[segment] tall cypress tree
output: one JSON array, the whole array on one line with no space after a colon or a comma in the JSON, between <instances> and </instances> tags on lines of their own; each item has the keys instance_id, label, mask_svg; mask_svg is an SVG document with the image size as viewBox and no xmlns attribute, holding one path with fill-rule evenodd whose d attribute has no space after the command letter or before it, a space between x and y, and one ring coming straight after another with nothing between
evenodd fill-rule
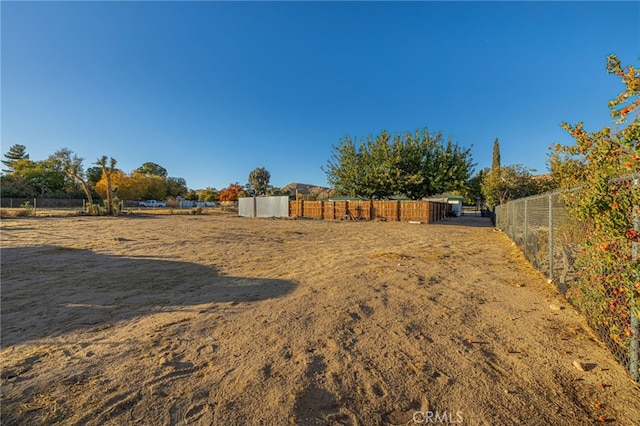
<instances>
[{"instance_id":1,"label":"tall cypress tree","mask_svg":"<svg viewBox=\"0 0 640 426\"><path fill-rule=\"evenodd\" d=\"M493 150L492 171L499 170L501 166L500 161L500 151L498 138L496 138L494 142Z\"/></svg>"}]
</instances>

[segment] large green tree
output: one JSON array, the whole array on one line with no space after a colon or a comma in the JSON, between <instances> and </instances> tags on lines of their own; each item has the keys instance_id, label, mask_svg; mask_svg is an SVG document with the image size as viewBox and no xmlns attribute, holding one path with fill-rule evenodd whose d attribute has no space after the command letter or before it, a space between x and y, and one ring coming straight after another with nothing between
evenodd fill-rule
<instances>
[{"instance_id":1,"label":"large green tree","mask_svg":"<svg viewBox=\"0 0 640 426\"><path fill-rule=\"evenodd\" d=\"M249 194L258 196L265 195L269 186L270 176L271 178L269 171L264 167L259 167L250 172L248 179L248 183L246 186Z\"/></svg>"},{"instance_id":2,"label":"large green tree","mask_svg":"<svg viewBox=\"0 0 640 426\"><path fill-rule=\"evenodd\" d=\"M12 162L12 171L7 180L3 182L16 189L21 188L23 191L23 196L33 197L58 196L65 191L69 183L65 174L62 170L58 163L50 159L38 161L32 161L26 158Z\"/></svg>"},{"instance_id":3,"label":"large green tree","mask_svg":"<svg viewBox=\"0 0 640 426\"><path fill-rule=\"evenodd\" d=\"M155 163L151 162L145 162L142 166L134 171L143 174L159 176L163 177L167 177L167 170L163 167Z\"/></svg>"},{"instance_id":4,"label":"large green tree","mask_svg":"<svg viewBox=\"0 0 640 426\"><path fill-rule=\"evenodd\" d=\"M492 156L492 166L491 171L499 170L501 166L501 160L499 142L497 137L494 142Z\"/></svg>"},{"instance_id":5,"label":"large green tree","mask_svg":"<svg viewBox=\"0 0 640 426\"><path fill-rule=\"evenodd\" d=\"M166 185L166 196L174 197L181 196L187 193L188 189L186 180L184 178L176 177L167 177L165 181Z\"/></svg>"},{"instance_id":6,"label":"large green tree","mask_svg":"<svg viewBox=\"0 0 640 426\"><path fill-rule=\"evenodd\" d=\"M362 138L359 142L346 135L333 148L332 156L323 170L327 175L328 182L342 195L374 199L378 199L401 195L415 199L419 199L443 192L463 190L473 168L470 149L464 149L450 140L445 144L441 133L431 133L426 129L391 136L385 129L379 135Z\"/></svg>"},{"instance_id":7,"label":"large green tree","mask_svg":"<svg viewBox=\"0 0 640 426\"><path fill-rule=\"evenodd\" d=\"M492 209L496 206L515 199L537 194L538 192L538 187L533 177L531 169L519 164L501 166L499 170L491 170L485 175L481 185L482 194L488 207Z\"/></svg>"}]
</instances>

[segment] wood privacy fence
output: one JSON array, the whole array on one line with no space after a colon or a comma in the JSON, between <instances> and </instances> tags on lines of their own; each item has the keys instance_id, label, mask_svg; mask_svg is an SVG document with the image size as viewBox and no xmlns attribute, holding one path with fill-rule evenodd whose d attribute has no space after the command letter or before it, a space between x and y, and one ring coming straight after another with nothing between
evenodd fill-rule
<instances>
[{"instance_id":1,"label":"wood privacy fence","mask_svg":"<svg viewBox=\"0 0 640 426\"><path fill-rule=\"evenodd\" d=\"M363 220L412 221L417 221L429 223L441 220L452 215L452 206L444 202L425 201L373 200L338 201L312 201L298 200L290 202L289 215L293 217L301 217L313 219L335 220L340 219Z\"/></svg>"}]
</instances>

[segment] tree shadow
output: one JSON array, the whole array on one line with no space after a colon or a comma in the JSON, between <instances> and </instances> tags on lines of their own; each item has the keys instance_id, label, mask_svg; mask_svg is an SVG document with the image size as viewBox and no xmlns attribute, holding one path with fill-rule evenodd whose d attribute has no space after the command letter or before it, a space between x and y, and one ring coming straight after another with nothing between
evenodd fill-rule
<instances>
[{"instance_id":1,"label":"tree shadow","mask_svg":"<svg viewBox=\"0 0 640 426\"><path fill-rule=\"evenodd\" d=\"M432 225L446 225L464 226L471 227L492 228L493 225L489 217L463 215L456 217L448 218L444 220L432 223Z\"/></svg>"},{"instance_id":2,"label":"tree shadow","mask_svg":"<svg viewBox=\"0 0 640 426\"><path fill-rule=\"evenodd\" d=\"M192 307L197 313L207 308L199 305L228 302L232 303L253 302L280 297L292 291L296 284L285 280L223 276L213 267L185 262L152 258L103 255L88 250L54 246L37 246L1 249L2 262L1 277L2 281L1 310L2 336L0 347L4 348L33 339L58 336L73 330L103 328L115 322L155 313Z\"/></svg>"}]
</instances>

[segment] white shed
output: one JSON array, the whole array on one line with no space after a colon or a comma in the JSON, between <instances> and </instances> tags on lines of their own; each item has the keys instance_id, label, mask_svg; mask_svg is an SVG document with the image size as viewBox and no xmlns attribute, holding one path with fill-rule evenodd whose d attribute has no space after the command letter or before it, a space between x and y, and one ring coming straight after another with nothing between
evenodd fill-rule
<instances>
[{"instance_id":1,"label":"white shed","mask_svg":"<svg viewBox=\"0 0 640 426\"><path fill-rule=\"evenodd\" d=\"M431 201L446 202L452 205L452 214L455 216L461 216L463 211L463 207L464 197L458 195L450 194L445 193L445 194L436 195L428 199Z\"/></svg>"}]
</instances>

